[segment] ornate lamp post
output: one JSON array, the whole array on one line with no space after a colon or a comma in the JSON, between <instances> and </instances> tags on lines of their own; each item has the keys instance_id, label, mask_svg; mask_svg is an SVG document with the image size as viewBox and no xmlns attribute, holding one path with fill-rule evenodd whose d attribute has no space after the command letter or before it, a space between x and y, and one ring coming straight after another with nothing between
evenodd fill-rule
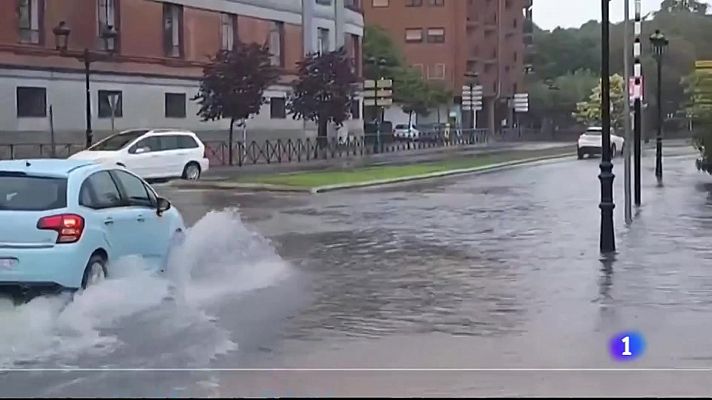
<instances>
[{"instance_id":1,"label":"ornate lamp post","mask_svg":"<svg viewBox=\"0 0 712 400\"><path fill-rule=\"evenodd\" d=\"M92 52L86 47L81 54L72 56L84 62L85 85L86 119L85 146L90 147L93 141L91 115L91 98L90 85L91 63L97 60L100 56ZM52 30L55 37L56 50L59 50L61 55L68 56L68 43L71 30L67 25L65 21L60 21L58 25ZM111 26L105 26L102 30L100 36L105 42L107 51L112 56L115 50L115 41L118 36L118 32Z\"/></svg>"},{"instance_id":2,"label":"ornate lamp post","mask_svg":"<svg viewBox=\"0 0 712 400\"><path fill-rule=\"evenodd\" d=\"M611 159L610 104L610 88L609 29L610 22L609 7L609 0L601 0L602 16L602 54L601 77L601 92L602 148L602 160L600 164L601 200L599 207L601 211L600 248L601 253L609 253L616 252L613 217L613 211L615 207L613 200L613 185L614 177Z\"/></svg>"},{"instance_id":3,"label":"ornate lamp post","mask_svg":"<svg viewBox=\"0 0 712 400\"><path fill-rule=\"evenodd\" d=\"M662 127L663 123L662 102L662 63L663 55L669 43L668 39L658 29L650 37L654 57L657 63L657 124L656 147L656 157L655 174L658 181L660 184L662 181Z\"/></svg>"}]
</instances>

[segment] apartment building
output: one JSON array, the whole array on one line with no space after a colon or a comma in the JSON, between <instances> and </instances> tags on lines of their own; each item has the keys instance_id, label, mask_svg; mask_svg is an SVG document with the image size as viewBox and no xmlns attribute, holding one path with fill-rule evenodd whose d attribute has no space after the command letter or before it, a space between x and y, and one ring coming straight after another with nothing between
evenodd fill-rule
<instances>
[{"instance_id":1,"label":"apartment building","mask_svg":"<svg viewBox=\"0 0 712 400\"><path fill-rule=\"evenodd\" d=\"M111 132L110 98L116 98L114 125L116 131L142 127L163 127L192 129L208 139L220 137L228 126L228 121L202 122L196 114L198 107L191 99L197 91L203 68L216 50L230 48L235 41L267 43L272 51L273 61L283 72L280 82L265 93L268 102L248 126L252 138L297 137L305 135L305 124L288 116L285 110L285 100L296 71L296 64L306 53L346 46L356 64L360 64L363 17L358 1L351 0L260 0L4 0L0 2L0 142L30 143L46 141L50 126L50 110L57 141L81 143L84 137L86 108L85 60L89 60L89 106L94 137L100 138ZM357 106L356 118L348 124L350 130L363 130ZM57 50L60 41L66 41L66 51Z\"/></svg>"},{"instance_id":2,"label":"apartment building","mask_svg":"<svg viewBox=\"0 0 712 400\"><path fill-rule=\"evenodd\" d=\"M511 123L511 113L508 108L508 100L516 93L525 91L524 84L525 67L532 52L532 0L364 0L364 12L366 23L379 26L388 31L411 65L421 71L424 78L433 82L439 82L455 93L454 103L458 104L462 85L470 82L465 73L476 73L478 83L483 86L485 98L484 110L478 114L478 127L499 127L503 119ZM456 106L452 111L459 114L459 110Z\"/></svg>"}]
</instances>

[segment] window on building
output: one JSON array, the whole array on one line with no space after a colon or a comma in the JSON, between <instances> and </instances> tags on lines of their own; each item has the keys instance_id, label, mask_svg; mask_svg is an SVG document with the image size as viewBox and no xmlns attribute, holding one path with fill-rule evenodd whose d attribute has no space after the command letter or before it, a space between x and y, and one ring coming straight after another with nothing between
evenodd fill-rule
<instances>
[{"instance_id":1,"label":"window on building","mask_svg":"<svg viewBox=\"0 0 712 400\"><path fill-rule=\"evenodd\" d=\"M428 75L428 79L436 79L438 80L445 79L445 64L440 63L434 65L429 68Z\"/></svg>"},{"instance_id":2,"label":"window on building","mask_svg":"<svg viewBox=\"0 0 712 400\"><path fill-rule=\"evenodd\" d=\"M98 118L110 118L112 114L111 113L111 105L110 101L113 95L115 97L115 102L114 117L123 117L122 104L122 92L113 90L99 90L98 93Z\"/></svg>"},{"instance_id":3,"label":"window on building","mask_svg":"<svg viewBox=\"0 0 712 400\"><path fill-rule=\"evenodd\" d=\"M183 7L179 5L167 3L164 3L163 9L164 33L164 38L165 54L170 57L183 57Z\"/></svg>"},{"instance_id":4,"label":"window on building","mask_svg":"<svg viewBox=\"0 0 712 400\"><path fill-rule=\"evenodd\" d=\"M234 46L237 40L237 16L233 14L221 13L221 50L231 50Z\"/></svg>"},{"instance_id":5,"label":"window on building","mask_svg":"<svg viewBox=\"0 0 712 400\"><path fill-rule=\"evenodd\" d=\"M284 42L284 23L280 21L274 21L272 29L269 35L269 45L272 56L272 65L277 66L284 67L285 63L284 58L283 46Z\"/></svg>"},{"instance_id":6,"label":"window on building","mask_svg":"<svg viewBox=\"0 0 712 400\"><path fill-rule=\"evenodd\" d=\"M360 36L356 35L350 35L351 39L351 57L353 61L353 66L352 71L360 77L361 72L360 68L362 64L361 58L362 56L361 44L361 40Z\"/></svg>"},{"instance_id":7,"label":"window on building","mask_svg":"<svg viewBox=\"0 0 712 400\"><path fill-rule=\"evenodd\" d=\"M103 31L113 29L118 31L117 0L98 0L98 6L97 10L98 14L98 34L99 38L98 43L99 43L98 48L105 50L116 50L117 46L116 39L113 38L106 40L101 37Z\"/></svg>"},{"instance_id":8,"label":"window on building","mask_svg":"<svg viewBox=\"0 0 712 400\"><path fill-rule=\"evenodd\" d=\"M42 28L44 4L44 0L18 0L19 26L19 32L20 42L24 43L39 44L41 43L42 35Z\"/></svg>"},{"instance_id":9,"label":"window on building","mask_svg":"<svg viewBox=\"0 0 712 400\"><path fill-rule=\"evenodd\" d=\"M186 118L186 94L182 93L165 93L165 118Z\"/></svg>"},{"instance_id":10,"label":"window on building","mask_svg":"<svg viewBox=\"0 0 712 400\"><path fill-rule=\"evenodd\" d=\"M406 0L406 7L419 7L423 5L423 0Z\"/></svg>"},{"instance_id":11,"label":"window on building","mask_svg":"<svg viewBox=\"0 0 712 400\"><path fill-rule=\"evenodd\" d=\"M17 87L16 95L17 107L17 117L46 117L46 88L36 87Z\"/></svg>"},{"instance_id":12,"label":"window on building","mask_svg":"<svg viewBox=\"0 0 712 400\"><path fill-rule=\"evenodd\" d=\"M444 5L445 0L429 0L429 5L433 7L443 7Z\"/></svg>"},{"instance_id":13,"label":"window on building","mask_svg":"<svg viewBox=\"0 0 712 400\"><path fill-rule=\"evenodd\" d=\"M445 29L443 28L429 28L427 34L427 41L430 43L444 43L445 41Z\"/></svg>"},{"instance_id":14,"label":"window on building","mask_svg":"<svg viewBox=\"0 0 712 400\"><path fill-rule=\"evenodd\" d=\"M361 117L361 103L359 99L357 98L353 98L350 105L350 110L351 118L354 119L360 119Z\"/></svg>"},{"instance_id":15,"label":"window on building","mask_svg":"<svg viewBox=\"0 0 712 400\"><path fill-rule=\"evenodd\" d=\"M323 28L318 28L317 43L317 50L320 54L324 54L330 51L330 42L329 38L330 34L329 29Z\"/></svg>"},{"instance_id":16,"label":"window on building","mask_svg":"<svg viewBox=\"0 0 712 400\"><path fill-rule=\"evenodd\" d=\"M423 30L420 28L407 28L405 32L405 41L409 43L419 43L423 41Z\"/></svg>"},{"instance_id":17,"label":"window on building","mask_svg":"<svg viewBox=\"0 0 712 400\"><path fill-rule=\"evenodd\" d=\"M286 99L282 97L272 97L270 100L270 117L273 119L282 119L286 118Z\"/></svg>"},{"instance_id":18,"label":"window on building","mask_svg":"<svg viewBox=\"0 0 712 400\"><path fill-rule=\"evenodd\" d=\"M389 7L389 0L372 0L372 7L376 8L381 7Z\"/></svg>"}]
</instances>

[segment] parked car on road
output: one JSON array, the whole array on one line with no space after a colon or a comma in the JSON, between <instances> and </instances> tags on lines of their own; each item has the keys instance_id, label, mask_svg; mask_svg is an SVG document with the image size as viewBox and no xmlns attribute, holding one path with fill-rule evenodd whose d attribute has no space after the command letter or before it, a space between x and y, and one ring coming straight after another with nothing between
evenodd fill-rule
<instances>
[{"instance_id":1,"label":"parked car on road","mask_svg":"<svg viewBox=\"0 0 712 400\"><path fill-rule=\"evenodd\" d=\"M74 290L87 287L107 277L107 264L126 256L138 256L143 258L148 266L158 269L165 267L170 248L181 239L185 228L181 214L169 201L158 196L152 187L136 175L121 166L101 164L83 160L37 160L0 161L0 270L0 288L16 293Z\"/></svg>"},{"instance_id":2,"label":"parked car on road","mask_svg":"<svg viewBox=\"0 0 712 400\"><path fill-rule=\"evenodd\" d=\"M124 131L111 136L80 152L68 157L75 160L93 160L109 163L120 163L144 179L160 179L181 178L191 180L197 180L209 167L209 162L205 153L205 146L194 132L189 131L164 129L140 129Z\"/></svg>"},{"instance_id":3,"label":"parked car on road","mask_svg":"<svg viewBox=\"0 0 712 400\"><path fill-rule=\"evenodd\" d=\"M417 141L420 136L420 132L415 125L401 124L396 124L393 135L395 139Z\"/></svg>"},{"instance_id":4,"label":"parked car on road","mask_svg":"<svg viewBox=\"0 0 712 400\"><path fill-rule=\"evenodd\" d=\"M577 154L579 159L583 159L585 155L597 155L602 153L602 128L598 127L590 127L583 133L579 137L577 145ZM611 133L611 153L613 158L622 152L625 144L624 138Z\"/></svg>"}]
</instances>

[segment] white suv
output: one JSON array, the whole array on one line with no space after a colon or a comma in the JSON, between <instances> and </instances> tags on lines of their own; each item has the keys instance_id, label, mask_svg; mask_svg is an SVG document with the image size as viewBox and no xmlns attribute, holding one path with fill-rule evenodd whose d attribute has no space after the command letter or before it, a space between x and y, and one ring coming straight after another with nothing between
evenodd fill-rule
<instances>
[{"instance_id":1,"label":"white suv","mask_svg":"<svg viewBox=\"0 0 712 400\"><path fill-rule=\"evenodd\" d=\"M196 134L190 131L166 129L139 129L124 131L109 137L84 150L69 157L70 159L91 160L108 163L119 163L145 179L181 178L191 180L198 180L202 173L209 169L209 161L205 155L205 147Z\"/></svg>"}]
</instances>

